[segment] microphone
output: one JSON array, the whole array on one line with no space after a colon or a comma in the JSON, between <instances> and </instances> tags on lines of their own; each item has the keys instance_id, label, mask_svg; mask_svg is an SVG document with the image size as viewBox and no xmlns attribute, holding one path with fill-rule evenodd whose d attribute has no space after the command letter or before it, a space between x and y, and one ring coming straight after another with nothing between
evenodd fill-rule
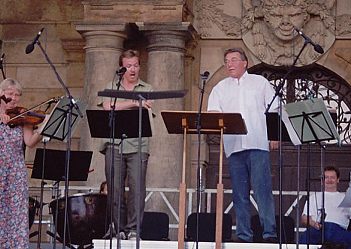
<instances>
[{"instance_id":1,"label":"microphone","mask_svg":"<svg viewBox=\"0 0 351 249\"><path fill-rule=\"evenodd\" d=\"M116 71L116 74L120 76L123 76L127 70L127 68L125 67L121 67L120 69Z\"/></svg>"},{"instance_id":2,"label":"microphone","mask_svg":"<svg viewBox=\"0 0 351 249\"><path fill-rule=\"evenodd\" d=\"M44 29L43 27L38 33L34 39L30 44L28 44L25 50L26 55L27 54L31 53L34 49L35 42L36 43L37 43Z\"/></svg>"},{"instance_id":3,"label":"microphone","mask_svg":"<svg viewBox=\"0 0 351 249\"><path fill-rule=\"evenodd\" d=\"M3 69L3 62L5 55L4 53L3 53L0 59L0 69Z\"/></svg>"},{"instance_id":4,"label":"microphone","mask_svg":"<svg viewBox=\"0 0 351 249\"><path fill-rule=\"evenodd\" d=\"M298 28L294 27L294 30L304 38L306 42L311 44L314 48L314 50L318 53L323 54L324 52L323 48L318 44L315 43L301 31Z\"/></svg>"},{"instance_id":5,"label":"microphone","mask_svg":"<svg viewBox=\"0 0 351 249\"><path fill-rule=\"evenodd\" d=\"M126 67L122 67L116 71L116 73L119 77L118 81L116 85L117 86L117 90L119 90L121 85L121 81L123 76L127 70L127 69Z\"/></svg>"},{"instance_id":6,"label":"microphone","mask_svg":"<svg viewBox=\"0 0 351 249\"><path fill-rule=\"evenodd\" d=\"M206 71L202 74L200 74L202 80L207 80L210 74L208 71Z\"/></svg>"}]
</instances>

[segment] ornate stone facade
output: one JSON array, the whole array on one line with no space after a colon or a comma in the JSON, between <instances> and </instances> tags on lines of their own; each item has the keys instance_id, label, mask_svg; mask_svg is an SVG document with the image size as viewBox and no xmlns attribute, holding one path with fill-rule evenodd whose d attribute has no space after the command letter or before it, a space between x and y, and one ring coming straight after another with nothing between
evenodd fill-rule
<instances>
[{"instance_id":1,"label":"ornate stone facade","mask_svg":"<svg viewBox=\"0 0 351 249\"><path fill-rule=\"evenodd\" d=\"M334 0L326 1L308 1L298 0L294 1L284 0L276 0L258 1L246 0L244 3L244 10L242 22L242 37L245 44L259 60L271 65L291 65L303 46L304 40L295 29L302 30L316 43L319 44L327 51L333 43L335 38L335 17L333 16ZM316 61L321 55L314 51L313 46L306 46L306 48L302 53L296 65L306 65Z\"/></svg>"},{"instance_id":2,"label":"ornate stone facade","mask_svg":"<svg viewBox=\"0 0 351 249\"><path fill-rule=\"evenodd\" d=\"M18 0L4 0L0 18L0 52L6 54L4 67L7 76L19 79L23 84L26 97L23 102L23 106L31 106L51 97L64 94L51 69L37 47L29 56L24 53L24 49L42 27L46 28L40 40L46 51L74 96L82 99L88 104L88 108L97 108L97 91L102 90L106 82L112 79L118 64L117 58L124 48L134 48L141 51L142 79L152 84L156 90L170 90L189 89L186 98L179 100L162 100L155 104L156 120L156 133L152 142L149 172L147 187L178 187L180 178L182 137L167 134L160 113L163 109L186 110L197 110L200 81L199 72L209 71L211 75L206 85L205 94L208 95L211 89L225 74L223 64L223 51L227 48L236 46L243 47L248 54L250 67L262 62L272 65L290 65L304 43L304 39L293 30L295 27L302 31L316 43L320 44L326 52L322 55L316 53L311 45L307 44L298 61L298 66L316 63L333 71L350 84L351 80L351 7L350 0L244 0L240 1L226 0L84 0L61 1L57 0L27 2ZM98 150L98 141L91 138L85 119L78 128L73 137L73 149L94 150L94 157L92 167L95 171L90 173L88 182L75 184L97 187L104 178L102 157ZM191 145L188 149L188 187L196 187L197 139L190 137ZM201 164L205 165L208 158L206 143L202 139ZM64 143L51 141L48 148L66 149ZM30 165L33 161L35 150L27 150L26 160ZM149 208L158 209L160 205L156 204ZM38 182L32 180L31 185L38 185ZM173 202L177 203L177 197L172 197ZM205 97L203 110L207 101Z\"/></svg>"},{"instance_id":3,"label":"ornate stone facade","mask_svg":"<svg viewBox=\"0 0 351 249\"><path fill-rule=\"evenodd\" d=\"M202 38L207 39L242 39L247 47L255 57L255 64L259 61L274 65L290 65L304 43L304 39L294 30L294 27L306 33L315 43L320 44L326 52L333 44L338 30L335 30L336 8L335 0L322 1L256 0L245 0L241 2L235 2L224 0L219 0L213 1L205 0L196 2L196 26L199 30ZM305 65L314 62L321 56L309 46L304 50L296 65ZM343 19L348 18L343 15Z\"/></svg>"}]
</instances>

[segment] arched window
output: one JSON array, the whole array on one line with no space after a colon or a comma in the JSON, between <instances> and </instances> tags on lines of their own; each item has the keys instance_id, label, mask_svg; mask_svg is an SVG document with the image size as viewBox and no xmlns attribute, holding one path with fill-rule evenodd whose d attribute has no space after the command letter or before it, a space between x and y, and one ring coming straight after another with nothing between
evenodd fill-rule
<instances>
[{"instance_id":1,"label":"arched window","mask_svg":"<svg viewBox=\"0 0 351 249\"><path fill-rule=\"evenodd\" d=\"M275 88L281 83L283 78L286 78L283 87L283 94L282 99L284 103L287 103L304 100L311 97L323 98L324 101L328 109L332 112L336 112L336 118L337 130L340 135L340 138L343 144L351 144L350 124L351 118L351 86L341 77L332 71L318 64L313 64L301 67L295 67L291 69L287 67L276 67L262 63L254 66L249 69L248 72L262 75L270 81ZM288 69L290 71L287 75Z\"/></svg>"}]
</instances>

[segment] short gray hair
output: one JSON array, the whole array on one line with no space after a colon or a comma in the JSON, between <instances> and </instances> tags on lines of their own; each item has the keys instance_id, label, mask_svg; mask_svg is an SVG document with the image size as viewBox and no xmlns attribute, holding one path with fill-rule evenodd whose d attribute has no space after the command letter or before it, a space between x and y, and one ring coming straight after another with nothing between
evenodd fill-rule
<instances>
[{"instance_id":1,"label":"short gray hair","mask_svg":"<svg viewBox=\"0 0 351 249\"><path fill-rule=\"evenodd\" d=\"M14 87L18 90L21 95L22 93L22 87L20 83L16 80L11 78L8 78L4 80L0 83L0 89L3 91L10 87Z\"/></svg>"}]
</instances>

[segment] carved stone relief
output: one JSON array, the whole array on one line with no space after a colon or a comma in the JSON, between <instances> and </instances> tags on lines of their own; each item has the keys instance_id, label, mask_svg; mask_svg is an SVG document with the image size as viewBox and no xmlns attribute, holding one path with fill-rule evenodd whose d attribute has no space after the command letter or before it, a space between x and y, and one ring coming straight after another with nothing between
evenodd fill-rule
<instances>
[{"instance_id":1,"label":"carved stone relief","mask_svg":"<svg viewBox=\"0 0 351 249\"><path fill-rule=\"evenodd\" d=\"M337 15L336 16L336 32L337 38L344 39L351 39L351 1L349 0L337 0L336 5L336 11Z\"/></svg>"},{"instance_id":2,"label":"carved stone relief","mask_svg":"<svg viewBox=\"0 0 351 249\"><path fill-rule=\"evenodd\" d=\"M342 14L344 15L337 16L336 19L336 35L342 38L350 38L351 34L351 15L347 14Z\"/></svg>"},{"instance_id":3,"label":"carved stone relief","mask_svg":"<svg viewBox=\"0 0 351 249\"><path fill-rule=\"evenodd\" d=\"M195 26L202 38L209 39L217 38L224 39L242 39L245 44L256 57L257 62L263 62L273 65L291 65L294 59L302 47L305 41L294 29L295 27L302 31L313 41L323 47L324 51L327 51L335 41L336 0L244 0L240 1L222 0L203 0L201 1L196 1L194 9L195 17ZM313 47L307 44L296 65L304 65L312 63L320 58L320 54L314 51ZM344 33L349 32L350 28L341 23L339 30Z\"/></svg>"},{"instance_id":4,"label":"carved stone relief","mask_svg":"<svg viewBox=\"0 0 351 249\"><path fill-rule=\"evenodd\" d=\"M256 56L260 60L268 64L275 65L291 65L303 46L305 41L294 29L294 27L304 32L313 41L321 46L327 51L332 45L335 39L335 17L334 10L335 0L308 0L244 0L243 8L242 31L242 39L247 46ZM302 53L296 65L304 65L309 64L317 60L321 55L314 51L313 47L307 44L306 48Z\"/></svg>"},{"instance_id":5,"label":"carved stone relief","mask_svg":"<svg viewBox=\"0 0 351 249\"><path fill-rule=\"evenodd\" d=\"M194 23L198 31L203 38L240 38L241 34L241 5L239 1L213 0L203 0L201 1L195 1L194 6L194 10L195 18ZM239 10L239 12L235 14L235 10Z\"/></svg>"}]
</instances>

